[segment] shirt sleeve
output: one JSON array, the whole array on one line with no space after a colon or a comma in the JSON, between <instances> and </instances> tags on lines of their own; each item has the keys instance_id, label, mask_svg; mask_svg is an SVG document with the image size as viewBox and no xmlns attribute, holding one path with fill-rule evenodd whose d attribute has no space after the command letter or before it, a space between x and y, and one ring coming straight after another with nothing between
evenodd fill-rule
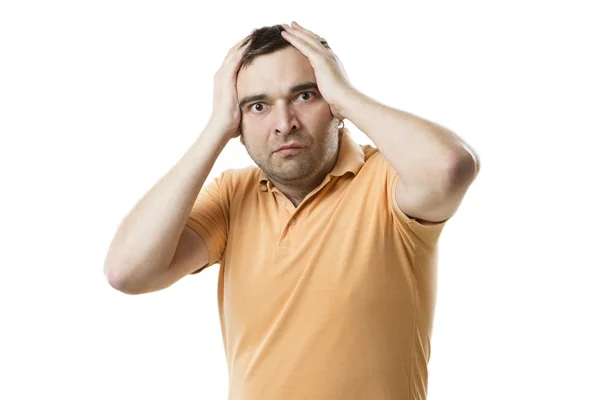
<instances>
[{"instance_id":1,"label":"shirt sleeve","mask_svg":"<svg viewBox=\"0 0 600 400\"><path fill-rule=\"evenodd\" d=\"M222 172L219 176L203 186L196 199L186 223L186 225L197 233L204 241L208 247L209 255L209 263L190 274L197 274L205 268L221 261L226 246L229 220L229 203L227 194L225 189L226 183L226 172Z\"/></svg>"},{"instance_id":2,"label":"shirt sleeve","mask_svg":"<svg viewBox=\"0 0 600 400\"><path fill-rule=\"evenodd\" d=\"M387 208L396 227L401 234L407 237L415 245L430 247L434 246L437 242L442 230L449 218L443 221L431 223L422 223L418 220L407 215L399 208L396 200L395 191L396 185L401 179L391 164L380 151L377 155L381 164L381 168L385 177L385 185Z\"/></svg>"}]
</instances>

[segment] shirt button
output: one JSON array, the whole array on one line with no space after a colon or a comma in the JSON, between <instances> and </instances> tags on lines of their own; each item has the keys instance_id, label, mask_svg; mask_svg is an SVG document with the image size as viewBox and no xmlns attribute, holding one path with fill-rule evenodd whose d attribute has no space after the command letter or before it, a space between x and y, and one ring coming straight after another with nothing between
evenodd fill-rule
<instances>
[{"instance_id":1,"label":"shirt button","mask_svg":"<svg viewBox=\"0 0 600 400\"><path fill-rule=\"evenodd\" d=\"M290 222L291 225L296 225L296 219L292 219Z\"/></svg>"}]
</instances>

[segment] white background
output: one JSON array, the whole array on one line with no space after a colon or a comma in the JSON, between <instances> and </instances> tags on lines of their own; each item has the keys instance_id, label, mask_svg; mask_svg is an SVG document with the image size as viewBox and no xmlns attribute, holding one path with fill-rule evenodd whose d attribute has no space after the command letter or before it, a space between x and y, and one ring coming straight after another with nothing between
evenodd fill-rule
<instances>
[{"instance_id":1,"label":"white background","mask_svg":"<svg viewBox=\"0 0 600 400\"><path fill-rule=\"evenodd\" d=\"M254 28L295 20L327 39L344 64L352 84L371 97L450 128L475 149L481 158L481 172L440 237L439 285L429 373L429 399L600 399L598 259L598 150L600 91L598 51L600 30L593 2L375 2L356 3L255 1L240 2L70 1L2 1L0 5L0 186L1 284L0 399L226 399L227 372L217 309L218 264L181 280L166 290L132 297L112 289L103 274L103 262L110 242L123 217L161 176L174 166L202 130L211 113L213 77L228 49ZM212 179L225 170L254 164L238 140L229 142L208 178ZM371 140L346 121L356 141L372 144Z\"/></svg>"}]
</instances>

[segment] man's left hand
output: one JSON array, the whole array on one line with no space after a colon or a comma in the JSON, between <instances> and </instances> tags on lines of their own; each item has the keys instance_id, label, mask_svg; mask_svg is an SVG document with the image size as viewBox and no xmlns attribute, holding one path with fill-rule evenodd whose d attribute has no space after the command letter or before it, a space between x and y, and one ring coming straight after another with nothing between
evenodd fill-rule
<instances>
[{"instance_id":1,"label":"man's left hand","mask_svg":"<svg viewBox=\"0 0 600 400\"><path fill-rule=\"evenodd\" d=\"M309 59L315 73L316 82L320 92L324 99L330 106L333 116L341 120L345 118L342 114L342 109L341 105L345 97L350 92L355 90L348 80L346 73L339 59L328 46L327 42L316 34L302 27L293 20L292 25L283 24L284 30L282 36Z\"/></svg>"}]
</instances>

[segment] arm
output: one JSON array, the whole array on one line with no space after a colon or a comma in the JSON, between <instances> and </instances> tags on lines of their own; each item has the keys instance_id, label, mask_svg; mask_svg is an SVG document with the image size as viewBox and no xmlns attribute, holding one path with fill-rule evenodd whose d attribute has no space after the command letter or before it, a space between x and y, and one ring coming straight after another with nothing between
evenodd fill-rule
<instances>
[{"instance_id":1,"label":"arm","mask_svg":"<svg viewBox=\"0 0 600 400\"><path fill-rule=\"evenodd\" d=\"M479 172L480 161L478 155L454 133L434 123L413 115L384 105L353 89L347 91L340 106L342 114L346 117L371 139L389 162L400 177L400 181L396 188L396 200L398 205L406 214L426 222L435 222L445 220L454 214L469 186Z\"/></svg>"},{"instance_id":2,"label":"arm","mask_svg":"<svg viewBox=\"0 0 600 400\"><path fill-rule=\"evenodd\" d=\"M219 131L209 125L176 165L164 176L160 179L125 218L114 236L104 263L104 273L111 285L118 290L128 293L138 293L142 288L152 286L152 282L156 282L159 276L163 276L174 257L186 222L194 203L216 160L228 141Z\"/></svg>"},{"instance_id":3,"label":"arm","mask_svg":"<svg viewBox=\"0 0 600 400\"><path fill-rule=\"evenodd\" d=\"M188 273L195 263L204 261L208 252L204 241L191 229L183 230L206 179L219 155L229 140L240 135L239 124L241 119L235 84L243 54L249 43L244 44L245 38L230 49L221 66L214 76L213 113L206 128L181 159L167 174L160 179L125 218L112 241L105 261L104 272L111 285L121 291L133 294L157 290L167 286Z\"/></svg>"},{"instance_id":4,"label":"arm","mask_svg":"<svg viewBox=\"0 0 600 400\"><path fill-rule=\"evenodd\" d=\"M283 23L284 30L281 35L307 57L314 69L319 91L330 105L333 116L339 119L347 118L371 139L393 167L401 180L396 189L396 202L405 214L424 221L435 222L447 219L454 213L467 189L479 171L479 157L457 135L440 126L405 112L388 107L361 93L351 85L339 60L330 48L326 46L318 35L293 22L291 27Z\"/></svg>"}]
</instances>

